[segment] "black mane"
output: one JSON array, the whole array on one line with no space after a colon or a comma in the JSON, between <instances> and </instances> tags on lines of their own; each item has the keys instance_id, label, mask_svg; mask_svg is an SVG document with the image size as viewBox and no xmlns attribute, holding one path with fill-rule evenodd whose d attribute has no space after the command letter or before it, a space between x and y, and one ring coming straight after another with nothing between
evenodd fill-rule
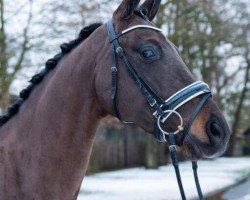
<instances>
[{"instance_id":1,"label":"black mane","mask_svg":"<svg viewBox=\"0 0 250 200\"><path fill-rule=\"evenodd\" d=\"M0 126L1 126L6 123L9 119L17 113L20 107L23 103L29 96L30 94L36 86L37 85L41 82L48 73L56 67L58 63L64 56L64 55L68 53L77 46L83 41L91 35L98 27L102 25L101 23L95 23L82 29L79 34L78 38L68 43L63 43L60 47L62 52L56 55L52 58L47 61L45 65L45 69L43 70L39 73L33 76L30 81L30 85L26 88L21 91L19 95L18 99L14 104L9 107L7 112L4 116L0 116Z\"/></svg>"}]
</instances>

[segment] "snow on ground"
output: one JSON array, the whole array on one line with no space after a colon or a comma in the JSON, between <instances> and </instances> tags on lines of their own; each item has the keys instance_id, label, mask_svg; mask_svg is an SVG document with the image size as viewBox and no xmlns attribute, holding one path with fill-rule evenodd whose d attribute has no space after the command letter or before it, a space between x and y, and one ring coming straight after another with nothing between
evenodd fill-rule
<instances>
[{"instance_id":1,"label":"snow on ground","mask_svg":"<svg viewBox=\"0 0 250 200\"><path fill-rule=\"evenodd\" d=\"M156 170L147 170L143 168L137 168L121 170L111 172L99 173L95 175L85 177L78 199L79 200L98 200L102 199L109 200L171 200L180 199L180 195L172 165L164 166ZM201 186L204 194L206 194L223 188L233 184L244 177L250 172L250 158L219 158L213 161L205 160L199 162L199 174ZM193 177L191 162L185 162L180 164L180 169L185 190L188 199L195 198L197 194Z\"/></svg>"},{"instance_id":2,"label":"snow on ground","mask_svg":"<svg viewBox=\"0 0 250 200\"><path fill-rule=\"evenodd\" d=\"M222 199L225 200L250 200L250 177L248 180L243 183L236 185L238 186L233 187L223 194Z\"/></svg>"}]
</instances>

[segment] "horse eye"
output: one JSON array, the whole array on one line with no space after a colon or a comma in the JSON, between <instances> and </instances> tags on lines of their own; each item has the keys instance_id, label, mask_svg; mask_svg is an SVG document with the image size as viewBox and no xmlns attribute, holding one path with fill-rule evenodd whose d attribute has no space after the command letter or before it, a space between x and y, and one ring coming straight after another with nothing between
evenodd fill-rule
<instances>
[{"instance_id":1,"label":"horse eye","mask_svg":"<svg viewBox=\"0 0 250 200\"><path fill-rule=\"evenodd\" d=\"M142 51L142 56L147 59L154 58L156 55L154 51L150 49L146 49Z\"/></svg>"}]
</instances>

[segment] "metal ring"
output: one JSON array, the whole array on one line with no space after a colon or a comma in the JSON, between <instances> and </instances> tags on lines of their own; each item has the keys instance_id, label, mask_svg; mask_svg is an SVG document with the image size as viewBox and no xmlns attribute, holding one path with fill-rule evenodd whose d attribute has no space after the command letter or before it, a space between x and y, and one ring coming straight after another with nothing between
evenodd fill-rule
<instances>
[{"instance_id":1,"label":"metal ring","mask_svg":"<svg viewBox=\"0 0 250 200\"><path fill-rule=\"evenodd\" d=\"M174 113L175 114L179 117L180 121L180 126L179 124L178 128L174 133L174 134L178 134L179 132L183 130L183 121L182 117L177 111L173 110L165 110L164 113L168 113L170 114L169 116ZM168 135L169 133L163 130L161 126L161 120L162 116L159 116L157 119L157 124L160 131L164 134Z\"/></svg>"}]
</instances>

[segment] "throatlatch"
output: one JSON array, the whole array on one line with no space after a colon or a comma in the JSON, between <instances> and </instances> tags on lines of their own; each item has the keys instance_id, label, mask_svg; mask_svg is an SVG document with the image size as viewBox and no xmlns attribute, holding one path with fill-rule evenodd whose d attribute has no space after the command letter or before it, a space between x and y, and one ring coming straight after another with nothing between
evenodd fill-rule
<instances>
[{"instance_id":1,"label":"throatlatch","mask_svg":"<svg viewBox=\"0 0 250 200\"><path fill-rule=\"evenodd\" d=\"M117 74L118 70L116 66L116 57L118 56L128 72L130 76L136 83L147 100L148 104L156 111L153 114L156 120L157 133L156 131L155 136L160 142L168 142L170 154L175 171L181 195L183 200L187 199L186 198L181 179L176 148L176 136L178 133L182 133L181 140L177 142L179 146L183 144L193 122L207 100L211 96L211 92L207 84L203 83L205 82L198 81L184 88L173 95L164 101L162 97L156 93L156 91L152 88L144 81L142 77L129 62L122 47L120 45L118 41L119 37L133 30L138 29L149 29L160 32L162 30L152 26L144 25L139 25L133 26L125 30L120 33L116 33L112 19L107 24L107 29L110 42L112 46L112 67L111 65L112 80L111 97L113 101L114 110L117 116L121 122L126 123L133 123L131 122L127 122L122 119L118 108L117 99ZM200 97L200 100L193 111L186 125L183 127L183 117L176 111L180 107L198 96ZM175 115L180 119L180 124L174 132L168 132L162 128L162 124L167 122L171 115ZM197 162L192 162L192 166L197 190L200 200L203 200L203 197L198 178L198 174L197 171L198 167Z\"/></svg>"}]
</instances>

